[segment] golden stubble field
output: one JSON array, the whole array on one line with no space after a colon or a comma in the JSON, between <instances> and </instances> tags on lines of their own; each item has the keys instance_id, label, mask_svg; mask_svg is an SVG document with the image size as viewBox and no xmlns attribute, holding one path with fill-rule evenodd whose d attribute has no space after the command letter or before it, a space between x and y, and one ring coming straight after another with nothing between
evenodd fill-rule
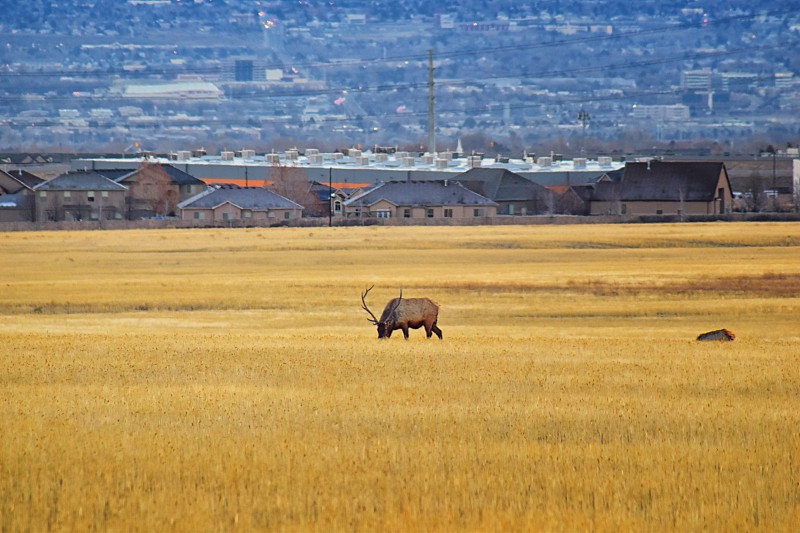
<instances>
[{"instance_id":1,"label":"golden stubble field","mask_svg":"<svg viewBox=\"0 0 800 533\"><path fill-rule=\"evenodd\" d=\"M800 527L800 223L715 224L439 228L435 227L46 232L0 234L0 530L5 531L532 531L753 531L797 531ZM426 339L422 329L381 342L360 307L360 292L375 283L368 302L376 313L403 288L405 297L428 296L440 302L444 340ZM738 334L733 343L697 343L696 334L725 326Z\"/></svg>"}]
</instances>

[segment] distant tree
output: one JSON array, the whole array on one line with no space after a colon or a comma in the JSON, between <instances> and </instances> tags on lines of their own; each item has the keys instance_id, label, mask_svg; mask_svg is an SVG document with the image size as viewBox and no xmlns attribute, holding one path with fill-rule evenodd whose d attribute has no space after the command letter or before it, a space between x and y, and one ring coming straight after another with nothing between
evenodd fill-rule
<instances>
[{"instance_id":1,"label":"distant tree","mask_svg":"<svg viewBox=\"0 0 800 533\"><path fill-rule=\"evenodd\" d=\"M144 162L139 166L139 177L131 188L135 203L146 211L150 211L155 216L168 216L173 214L176 208L178 200L177 190L170 177L161 164Z\"/></svg>"},{"instance_id":2,"label":"distant tree","mask_svg":"<svg viewBox=\"0 0 800 533\"><path fill-rule=\"evenodd\" d=\"M270 179L264 186L274 192L305 207L312 208L318 200L316 196L310 188L310 183L304 170L290 164L281 164L272 166L270 173Z\"/></svg>"}]
</instances>

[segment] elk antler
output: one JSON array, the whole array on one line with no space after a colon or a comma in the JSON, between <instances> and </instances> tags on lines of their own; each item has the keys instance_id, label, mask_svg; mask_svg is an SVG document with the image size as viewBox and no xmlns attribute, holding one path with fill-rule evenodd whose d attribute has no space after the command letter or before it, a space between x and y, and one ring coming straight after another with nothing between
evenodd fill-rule
<instances>
[{"instance_id":1,"label":"elk antler","mask_svg":"<svg viewBox=\"0 0 800 533\"><path fill-rule=\"evenodd\" d=\"M394 313L400 305L402 301L402 289L401 287L399 297L396 302L392 309L387 316L391 316L390 317L394 315Z\"/></svg>"},{"instance_id":2,"label":"elk antler","mask_svg":"<svg viewBox=\"0 0 800 533\"><path fill-rule=\"evenodd\" d=\"M374 285L365 290L361 295L362 304L362 308L370 315L371 319L367 319L377 325L379 322L375 315L371 312L366 304L365 299L369 292L374 286Z\"/></svg>"}]
</instances>

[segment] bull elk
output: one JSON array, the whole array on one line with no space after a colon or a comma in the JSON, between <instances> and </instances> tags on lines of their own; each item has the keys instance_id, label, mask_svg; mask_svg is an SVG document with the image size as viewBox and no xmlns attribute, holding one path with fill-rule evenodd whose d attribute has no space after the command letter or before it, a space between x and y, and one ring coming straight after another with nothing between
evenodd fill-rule
<instances>
[{"instance_id":1,"label":"bull elk","mask_svg":"<svg viewBox=\"0 0 800 533\"><path fill-rule=\"evenodd\" d=\"M361 294L362 307L371 317L367 319L378 327L378 339L389 338L394 330L402 330L405 340L409 337L409 329L417 329L424 326L428 339L434 333L442 340L442 332L437 325L439 308L438 304L427 298L403 298L401 289L400 296L389 301L386 305L380 319L377 319L368 307L365 300L373 285Z\"/></svg>"},{"instance_id":2,"label":"bull elk","mask_svg":"<svg viewBox=\"0 0 800 533\"><path fill-rule=\"evenodd\" d=\"M718 330L710 331L699 335L697 338L698 341L733 341L735 338L735 334L731 331L727 329L720 329Z\"/></svg>"}]
</instances>

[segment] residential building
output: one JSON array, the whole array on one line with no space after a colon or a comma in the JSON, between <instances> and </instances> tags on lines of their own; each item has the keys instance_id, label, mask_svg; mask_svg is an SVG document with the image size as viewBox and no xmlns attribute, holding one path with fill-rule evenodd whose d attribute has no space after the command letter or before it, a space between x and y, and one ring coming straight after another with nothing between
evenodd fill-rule
<instances>
[{"instance_id":1,"label":"residential building","mask_svg":"<svg viewBox=\"0 0 800 533\"><path fill-rule=\"evenodd\" d=\"M209 188L205 191L178 204L179 213L182 220L191 220L201 224L219 222L241 221L245 223L251 221L269 221L276 224L296 220L302 217L303 206L298 204L263 187L241 187L234 185L216 185Z\"/></svg>"},{"instance_id":2,"label":"residential building","mask_svg":"<svg viewBox=\"0 0 800 533\"><path fill-rule=\"evenodd\" d=\"M729 213L732 208L732 193L729 178L723 162L669 162L654 160L646 162L628 163L620 181L606 180L596 183L591 204L591 214L596 215L610 214L633 215L711 215Z\"/></svg>"},{"instance_id":3,"label":"residential building","mask_svg":"<svg viewBox=\"0 0 800 533\"><path fill-rule=\"evenodd\" d=\"M53 179L34 186L36 197L36 221L66 221L113 220L123 219L126 211L126 198L127 188L123 185L119 184L96 171L89 170L85 171L72 171L61 175Z\"/></svg>"},{"instance_id":4,"label":"residential building","mask_svg":"<svg viewBox=\"0 0 800 533\"><path fill-rule=\"evenodd\" d=\"M104 175L123 185L128 188L126 217L132 220L162 216L175 216L178 203L188 199L206 190L206 184L202 181L181 170L170 165L163 165L156 162L145 161L134 171L119 171L113 174L108 171L99 171Z\"/></svg>"},{"instance_id":5,"label":"residential building","mask_svg":"<svg viewBox=\"0 0 800 533\"><path fill-rule=\"evenodd\" d=\"M528 179L505 168L486 168L480 167L471 169L459 175L454 179L467 188L496 202L497 206L497 214L510 215L531 215L548 213L552 212L554 205L554 195L552 191Z\"/></svg>"},{"instance_id":6,"label":"residential building","mask_svg":"<svg viewBox=\"0 0 800 533\"><path fill-rule=\"evenodd\" d=\"M34 221L35 217L35 198L34 187L45 180L27 171L19 170L0 171L0 222Z\"/></svg>"},{"instance_id":7,"label":"residential building","mask_svg":"<svg viewBox=\"0 0 800 533\"><path fill-rule=\"evenodd\" d=\"M409 219L461 219L481 217L494 217L497 213L497 203L465 187L457 181L447 180L432 180L428 181L395 181L385 182L354 196L345 202L346 217L400 218Z\"/></svg>"}]
</instances>

